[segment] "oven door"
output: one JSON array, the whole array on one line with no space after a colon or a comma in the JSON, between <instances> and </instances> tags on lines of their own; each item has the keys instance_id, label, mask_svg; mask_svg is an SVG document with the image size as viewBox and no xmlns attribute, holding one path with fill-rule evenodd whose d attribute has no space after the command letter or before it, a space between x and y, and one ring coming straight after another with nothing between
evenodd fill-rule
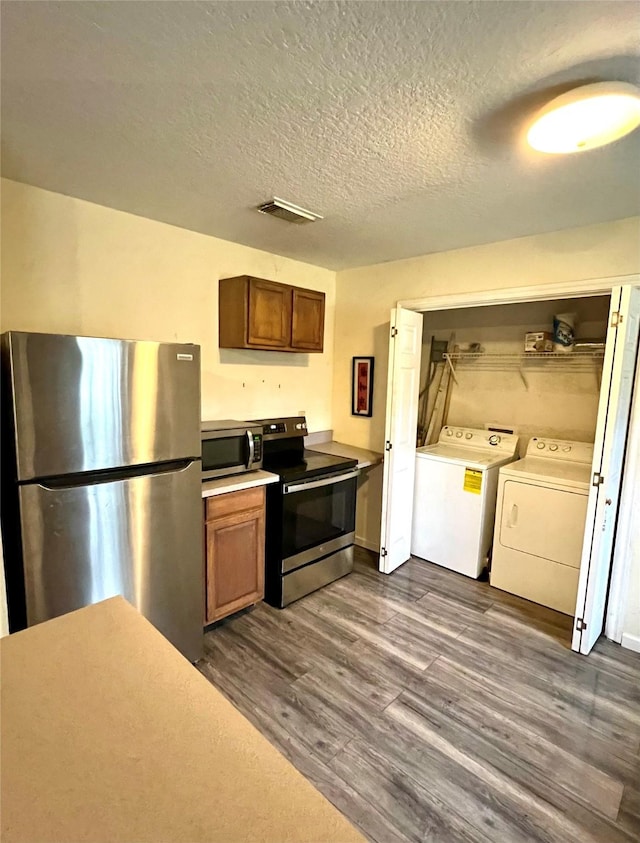
<instances>
[{"instance_id":1,"label":"oven door","mask_svg":"<svg viewBox=\"0 0 640 843\"><path fill-rule=\"evenodd\" d=\"M355 512L358 468L337 474L283 485L282 563L281 574L286 573L352 544L355 536Z\"/></svg>"}]
</instances>

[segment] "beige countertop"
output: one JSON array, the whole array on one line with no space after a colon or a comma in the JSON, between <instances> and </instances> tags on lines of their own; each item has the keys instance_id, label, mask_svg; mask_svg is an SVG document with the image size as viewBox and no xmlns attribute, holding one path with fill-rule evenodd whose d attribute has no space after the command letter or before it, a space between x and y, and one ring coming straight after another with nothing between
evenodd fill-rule
<instances>
[{"instance_id":1,"label":"beige countertop","mask_svg":"<svg viewBox=\"0 0 640 843\"><path fill-rule=\"evenodd\" d=\"M354 459L358 461L358 468L365 468L383 463L383 454L365 449L334 441L329 441L308 446L308 449L337 456Z\"/></svg>"},{"instance_id":2,"label":"beige countertop","mask_svg":"<svg viewBox=\"0 0 640 843\"><path fill-rule=\"evenodd\" d=\"M145 619L120 596L3 638L0 642L2 661L2 813L0 838L7 843L231 843L364 843L364 837Z\"/></svg>"},{"instance_id":3,"label":"beige countertop","mask_svg":"<svg viewBox=\"0 0 640 843\"><path fill-rule=\"evenodd\" d=\"M279 481L279 476L275 474L261 470L255 470L244 473L202 482L202 496L203 498L251 488L258 486L271 484Z\"/></svg>"}]
</instances>

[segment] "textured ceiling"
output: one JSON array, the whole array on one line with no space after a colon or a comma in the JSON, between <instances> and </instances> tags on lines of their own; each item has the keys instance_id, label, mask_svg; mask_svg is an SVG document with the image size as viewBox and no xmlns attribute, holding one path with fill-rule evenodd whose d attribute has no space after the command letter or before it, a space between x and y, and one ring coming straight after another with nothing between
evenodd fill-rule
<instances>
[{"instance_id":1,"label":"textured ceiling","mask_svg":"<svg viewBox=\"0 0 640 843\"><path fill-rule=\"evenodd\" d=\"M571 83L610 78L637 82L640 22L637 2L491 2L52 2L12 1L2 3L2 87L3 175L20 181L332 268L361 265L624 217L640 212L640 130L609 147L565 158L527 152L519 139L523 118L549 94L564 90ZM253 207L275 194L323 214L326 220L303 227L259 215Z\"/></svg>"}]
</instances>

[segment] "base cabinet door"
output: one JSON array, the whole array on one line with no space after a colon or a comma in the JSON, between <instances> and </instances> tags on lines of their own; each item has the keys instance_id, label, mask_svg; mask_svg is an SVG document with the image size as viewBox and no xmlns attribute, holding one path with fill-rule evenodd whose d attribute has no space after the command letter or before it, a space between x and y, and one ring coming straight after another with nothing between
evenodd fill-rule
<instances>
[{"instance_id":1,"label":"base cabinet door","mask_svg":"<svg viewBox=\"0 0 640 843\"><path fill-rule=\"evenodd\" d=\"M264 543L265 529L264 488L228 493L205 503L206 604L205 624L209 624L262 600L264 596Z\"/></svg>"}]
</instances>

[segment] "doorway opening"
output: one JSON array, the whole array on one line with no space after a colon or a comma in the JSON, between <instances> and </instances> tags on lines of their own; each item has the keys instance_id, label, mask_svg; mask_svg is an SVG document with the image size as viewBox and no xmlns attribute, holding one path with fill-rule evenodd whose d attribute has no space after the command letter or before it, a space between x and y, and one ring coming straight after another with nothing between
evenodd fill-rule
<instances>
[{"instance_id":1,"label":"doorway opening","mask_svg":"<svg viewBox=\"0 0 640 843\"><path fill-rule=\"evenodd\" d=\"M418 528L424 513L418 500L408 507L408 488L413 489L417 461L416 444L435 448L444 426L468 433L489 427L518 436L516 459L532 455L528 447L548 447L545 457L580 456L581 468L566 464L565 473L580 472L580 478L552 484L525 472L503 482L499 498L498 471L482 473L481 466L463 468L461 484L473 474L476 484L492 485L493 512L481 514L494 549L502 541L508 571L520 565L521 582L534 567L548 567L540 582L557 574L576 599L572 612L566 595L562 610L574 617L572 648L587 654L602 630L611 566L637 351L640 290L630 284L614 287L604 280L563 289L551 286L496 295L486 294L466 300L459 296L403 303L392 313L387 424L387 457L384 467L381 569L388 574L410 556L415 504ZM576 345L567 354L541 353L526 358L524 334L549 332L554 315L571 313ZM544 593L529 584L514 583L496 576L498 586L545 605ZM547 464L557 469L557 460Z\"/></svg>"}]
</instances>

